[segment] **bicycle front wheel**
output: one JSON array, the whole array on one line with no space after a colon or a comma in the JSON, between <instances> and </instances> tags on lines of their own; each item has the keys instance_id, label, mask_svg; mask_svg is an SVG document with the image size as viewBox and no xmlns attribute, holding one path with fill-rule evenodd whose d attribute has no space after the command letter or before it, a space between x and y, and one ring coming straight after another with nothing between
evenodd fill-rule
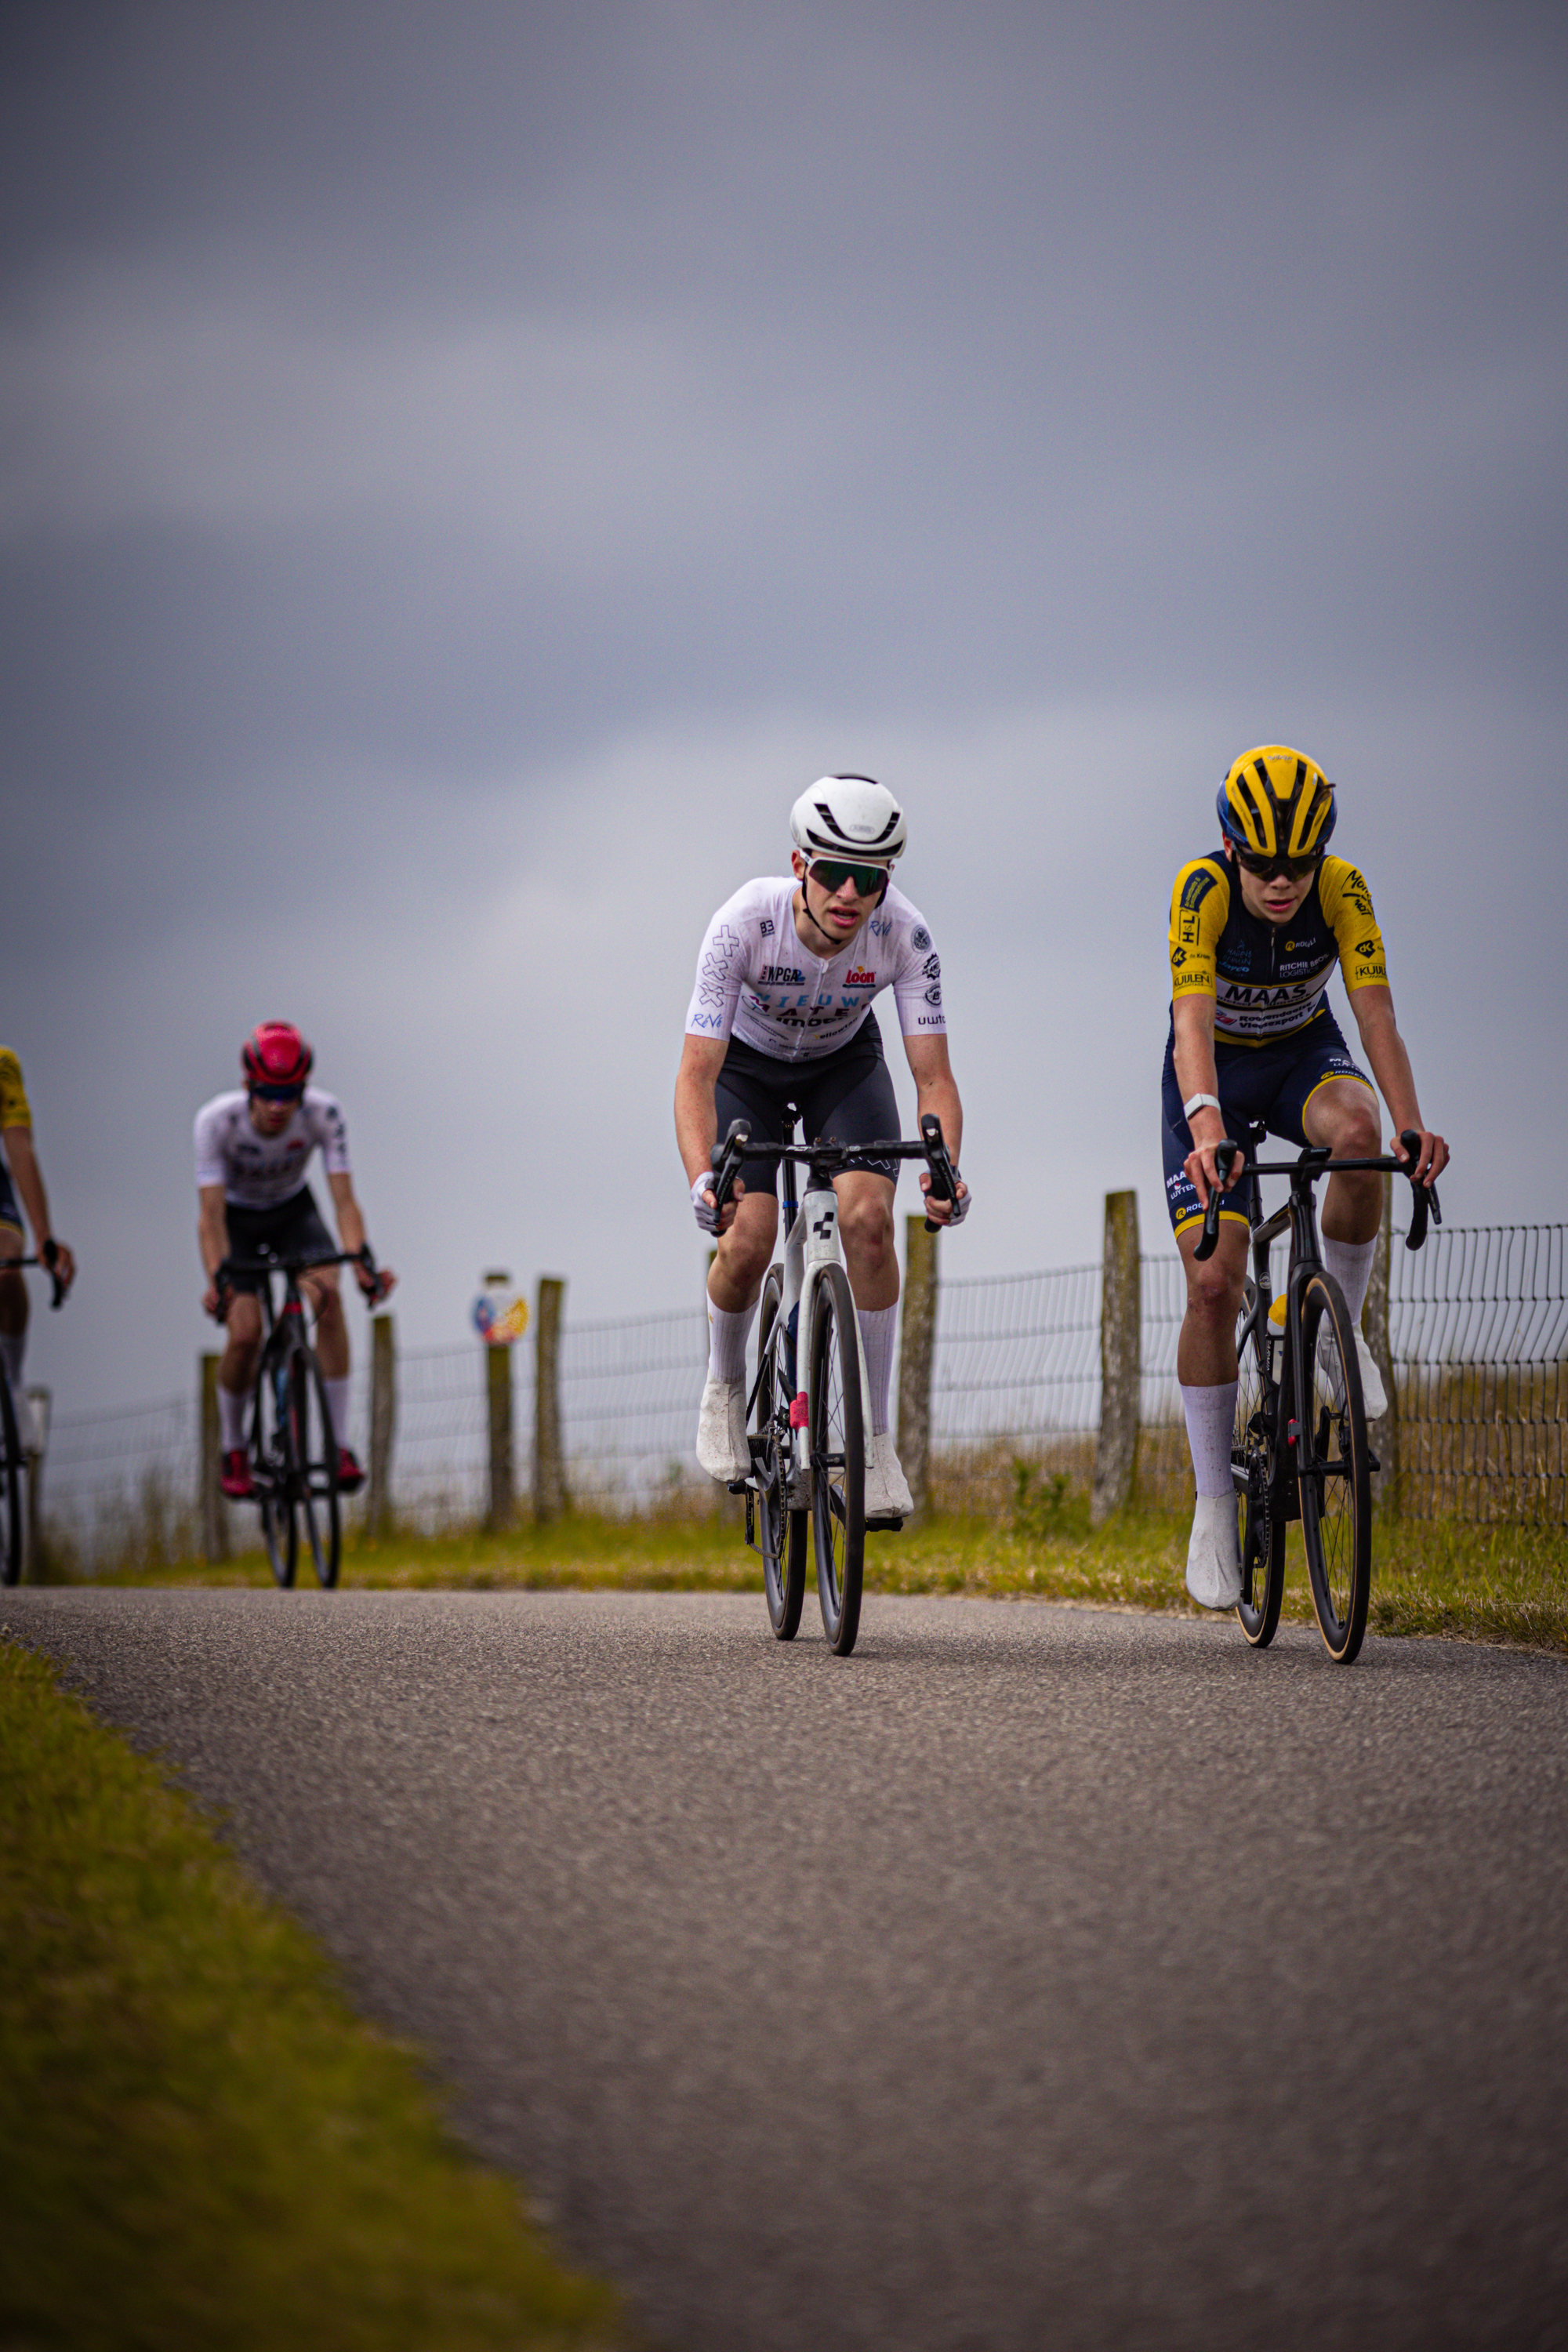
<instances>
[{"instance_id":1,"label":"bicycle front wheel","mask_svg":"<svg viewBox=\"0 0 1568 2352\"><path fill-rule=\"evenodd\" d=\"M857 1637L861 1601L864 1546L864 1440L858 1339L852 1294L843 1266L830 1264L819 1278L814 1298L809 1419L813 1538L824 1626L831 1650L840 1657L850 1654Z\"/></svg>"},{"instance_id":2,"label":"bicycle front wheel","mask_svg":"<svg viewBox=\"0 0 1568 2352\"><path fill-rule=\"evenodd\" d=\"M807 1512L787 1508L785 1484L788 1458L785 1436L789 1402L782 1353L777 1343L784 1335L775 1331L783 1297L783 1271L776 1265L768 1273L763 1292L759 1325L759 1380L749 1441L757 1491L758 1533L763 1565L765 1595L771 1626L777 1640L791 1641L798 1630L804 1601Z\"/></svg>"},{"instance_id":3,"label":"bicycle front wheel","mask_svg":"<svg viewBox=\"0 0 1568 2352\"><path fill-rule=\"evenodd\" d=\"M1302 1533L1315 1611L1325 1646L1337 1664L1353 1662L1364 1636L1371 1585L1371 1494L1365 1416L1352 1324L1341 1289L1333 1277L1320 1270L1310 1277L1302 1296L1303 1343L1310 1395L1300 1417L1304 1441L1310 1432L1311 1463L1299 1472Z\"/></svg>"},{"instance_id":4,"label":"bicycle front wheel","mask_svg":"<svg viewBox=\"0 0 1568 2352\"><path fill-rule=\"evenodd\" d=\"M324 1590L335 1586L339 1578L341 1535L336 1439L319 1362L310 1349L300 1347L292 1359L290 1392L294 1453L300 1510L318 1581Z\"/></svg>"},{"instance_id":5,"label":"bicycle front wheel","mask_svg":"<svg viewBox=\"0 0 1568 2352\"><path fill-rule=\"evenodd\" d=\"M17 1584L21 1573L24 1540L21 1445L11 1391L5 1370L0 1368L0 1582L8 1587Z\"/></svg>"},{"instance_id":6,"label":"bicycle front wheel","mask_svg":"<svg viewBox=\"0 0 1568 2352\"><path fill-rule=\"evenodd\" d=\"M279 1388L287 1397L288 1372L264 1356L254 1396L249 1449L253 1488L259 1508L264 1544L276 1582L282 1589L291 1588L295 1580L299 1538L295 1510L296 1475L290 1412L279 1410Z\"/></svg>"},{"instance_id":7,"label":"bicycle front wheel","mask_svg":"<svg viewBox=\"0 0 1568 2352\"><path fill-rule=\"evenodd\" d=\"M1238 1384L1232 1447L1232 1472L1238 1500L1242 1591L1237 1614L1251 1646L1268 1647L1278 1628L1283 1594L1286 1535L1284 1517L1273 1508L1270 1492L1270 1449L1266 1423L1266 1387L1264 1372L1265 1321L1254 1284L1247 1282L1245 1306L1237 1325Z\"/></svg>"}]
</instances>

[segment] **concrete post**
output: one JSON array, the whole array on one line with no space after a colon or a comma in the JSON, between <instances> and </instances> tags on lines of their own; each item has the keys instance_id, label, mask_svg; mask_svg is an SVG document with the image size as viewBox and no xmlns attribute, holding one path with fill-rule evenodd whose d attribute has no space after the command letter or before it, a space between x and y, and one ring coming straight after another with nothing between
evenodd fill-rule
<instances>
[{"instance_id":1,"label":"concrete post","mask_svg":"<svg viewBox=\"0 0 1568 2352\"><path fill-rule=\"evenodd\" d=\"M386 1533L391 1524L390 1475L395 1422L396 1392L395 1320L390 1312L373 1317L370 1402L370 1438L364 1529L372 1538Z\"/></svg>"},{"instance_id":2,"label":"concrete post","mask_svg":"<svg viewBox=\"0 0 1568 2352\"><path fill-rule=\"evenodd\" d=\"M1101 1346L1102 1401L1091 1497L1091 1521L1096 1527L1126 1504L1132 1491L1138 1440L1141 1362L1141 1268L1136 1192L1124 1191L1106 1194L1102 1288Z\"/></svg>"},{"instance_id":3,"label":"concrete post","mask_svg":"<svg viewBox=\"0 0 1568 2352\"><path fill-rule=\"evenodd\" d=\"M1400 1426L1399 1403L1390 1338L1390 1292L1394 1242L1394 1177L1385 1174L1384 1210L1363 1317L1363 1329L1380 1371L1390 1404L1386 1415L1369 1428L1371 1449L1381 1464L1372 1481L1374 1500L1381 1509L1397 1516L1400 1506Z\"/></svg>"},{"instance_id":4,"label":"concrete post","mask_svg":"<svg viewBox=\"0 0 1568 2352\"><path fill-rule=\"evenodd\" d=\"M219 1355L205 1352L198 1357L199 1493L198 1503L204 1559L211 1565L228 1559L230 1551L228 1518L220 1486L222 1455L217 1380Z\"/></svg>"},{"instance_id":5,"label":"concrete post","mask_svg":"<svg viewBox=\"0 0 1568 2352\"><path fill-rule=\"evenodd\" d=\"M533 1471L533 1516L542 1525L561 1516L568 1507L559 1388L559 1362L565 1278L541 1276L538 1284L536 1321L535 1428Z\"/></svg>"},{"instance_id":6,"label":"concrete post","mask_svg":"<svg viewBox=\"0 0 1568 2352\"><path fill-rule=\"evenodd\" d=\"M906 1262L902 1297L898 1417L898 1453L913 1501L915 1520L923 1517L928 1509L931 1442L931 1406L938 1272L937 1234L928 1232L923 1212L906 1218Z\"/></svg>"},{"instance_id":7,"label":"concrete post","mask_svg":"<svg viewBox=\"0 0 1568 2352\"><path fill-rule=\"evenodd\" d=\"M489 1457L489 1503L486 1524L493 1531L510 1527L515 1511L511 1354L508 1344L496 1344L485 1348L488 1395Z\"/></svg>"}]
</instances>

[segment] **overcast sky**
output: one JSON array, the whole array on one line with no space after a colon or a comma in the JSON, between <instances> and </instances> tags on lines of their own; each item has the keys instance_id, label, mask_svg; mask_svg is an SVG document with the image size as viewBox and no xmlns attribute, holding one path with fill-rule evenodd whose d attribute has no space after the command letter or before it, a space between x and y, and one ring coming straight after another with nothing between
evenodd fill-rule
<instances>
[{"instance_id":1,"label":"overcast sky","mask_svg":"<svg viewBox=\"0 0 1568 2352\"><path fill-rule=\"evenodd\" d=\"M1564 1215L1565 489L1568 17L1560 5L113 5L13 0L0 16L1 1037L22 1054L58 1227L83 1260L68 1314L38 1319L31 1366L66 1409L181 1391L202 1346L189 1123L259 1017L297 1019L346 1108L359 1187L410 1344L459 1338L481 1267L565 1273L574 1318L676 1307L696 1295L700 1259L668 1107L697 945L712 908L748 876L784 868L790 802L825 770L876 773L906 803L911 845L900 877L941 947L975 1213L943 1252L948 1275L1034 1268L1096 1256L1106 1187L1137 1185L1145 1247L1165 1248L1156 1090L1167 1015L1164 916L1175 866L1213 845L1215 786L1238 750L1282 738L1320 759L1342 791L1337 844L1368 872L1427 1118L1452 1139L1451 1221ZM882 1025L907 1117L912 1097L888 998Z\"/></svg>"}]
</instances>

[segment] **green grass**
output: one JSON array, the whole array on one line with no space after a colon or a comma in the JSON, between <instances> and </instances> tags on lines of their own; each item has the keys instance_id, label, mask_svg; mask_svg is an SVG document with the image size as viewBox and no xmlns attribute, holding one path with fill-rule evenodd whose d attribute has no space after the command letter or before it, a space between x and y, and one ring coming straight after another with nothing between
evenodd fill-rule
<instances>
[{"instance_id":1,"label":"green grass","mask_svg":"<svg viewBox=\"0 0 1568 2352\"><path fill-rule=\"evenodd\" d=\"M565 2273L525 2220L517 2188L461 2153L411 2053L353 2018L315 1943L261 1895L159 1769L57 1687L47 1664L0 1641L0 2142L6 2184L0 2203L0 2345L89 2352L268 2352L295 2343L317 2352L453 2352L620 2341L610 2291Z\"/></svg>"},{"instance_id":2,"label":"green grass","mask_svg":"<svg viewBox=\"0 0 1568 2352\"><path fill-rule=\"evenodd\" d=\"M999 1516L938 1516L918 1530L868 1538L868 1591L1061 1601L1193 1615L1183 1580L1190 1509L1131 1508L1100 1530L1090 1529L1087 1499L1064 1478L1019 1472L1011 1507ZM378 1543L346 1539L342 1580L345 1587L467 1590L539 1589L757 1590L761 1570L729 1507L705 1518L605 1519L574 1513L548 1529L525 1526L504 1535L396 1536ZM1371 1629L1383 1633L1433 1634L1568 1651L1568 1530L1385 1520L1375 1528ZM268 1584L271 1579L258 1553L217 1569L193 1562L124 1578L138 1583ZM1287 1622L1312 1622L1299 1528L1291 1528L1284 1612Z\"/></svg>"}]
</instances>

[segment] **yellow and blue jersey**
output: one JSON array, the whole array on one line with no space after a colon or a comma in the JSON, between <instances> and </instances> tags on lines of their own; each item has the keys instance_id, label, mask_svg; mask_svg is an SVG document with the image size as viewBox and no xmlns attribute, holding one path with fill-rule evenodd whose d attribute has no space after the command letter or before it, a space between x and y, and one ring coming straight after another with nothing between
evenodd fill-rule
<instances>
[{"instance_id":1,"label":"yellow and blue jersey","mask_svg":"<svg viewBox=\"0 0 1568 2352\"><path fill-rule=\"evenodd\" d=\"M32 1128L32 1117L25 1089L19 1060L14 1050L0 1045L0 1131L13 1128Z\"/></svg>"},{"instance_id":2,"label":"yellow and blue jersey","mask_svg":"<svg viewBox=\"0 0 1568 2352\"><path fill-rule=\"evenodd\" d=\"M1257 1046L1302 1030L1322 1009L1328 980L1337 961L1348 990L1388 983L1384 950L1365 878L1350 861L1329 855L1322 859L1307 896L1288 925L1278 925L1246 910L1235 866L1215 854L1187 862L1177 875L1172 895L1169 938L1173 998L1205 992L1215 998L1216 1043Z\"/></svg>"}]
</instances>

